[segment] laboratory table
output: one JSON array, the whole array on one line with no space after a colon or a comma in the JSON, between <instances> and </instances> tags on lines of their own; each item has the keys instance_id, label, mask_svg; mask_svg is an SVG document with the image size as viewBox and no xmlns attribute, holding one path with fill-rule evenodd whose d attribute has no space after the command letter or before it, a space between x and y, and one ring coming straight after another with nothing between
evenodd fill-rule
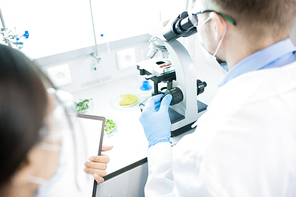
<instances>
[{"instance_id":1,"label":"laboratory table","mask_svg":"<svg viewBox=\"0 0 296 197\"><path fill-rule=\"evenodd\" d=\"M147 162L147 150L148 144L141 124L139 118L141 112L138 105L126 108L119 108L110 103L115 96L122 94L130 93L137 94L140 102L150 96L151 92L139 90L144 78L137 75L136 75L106 84L101 85L73 94L75 102L85 99L92 99L93 105L91 109L86 114L102 116L116 120L117 124L117 128L113 135L109 136L104 136L103 145L112 145L113 149L105 153L110 157L110 161L106 170L105 182L97 187L97 196L144 196L144 191L143 189L148 175ZM177 143L181 137L194 131L192 129L184 133L171 139L173 146ZM201 101L207 103L207 101L203 100Z\"/></svg>"}]
</instances>

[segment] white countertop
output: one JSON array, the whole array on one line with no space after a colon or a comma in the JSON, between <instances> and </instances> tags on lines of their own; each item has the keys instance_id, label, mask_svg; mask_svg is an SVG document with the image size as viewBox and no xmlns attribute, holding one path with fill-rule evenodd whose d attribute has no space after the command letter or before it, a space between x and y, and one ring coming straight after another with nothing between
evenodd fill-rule
<instances>
[{"instance_id":1,"label":"white countertop","mask_svg":"<svg viewBox=\"0 0 296 197\"><path fill-rule=\"evenodd\" d=\"M93 99L93 108L88 112L86 114L108 117L115 118L117 122L117 129L113 135L105 137L104 136L103 145L114 145L113 149L105 153L111 158L107 169L107 175L118 170L145 158L146 158L148 144L141 124L139 120L139 117L141 113L138 105L130 108L120 109L115 108L110 105L110 97L126 93L134 93L140 96L139 100L141 101L148 97L151 93L140 90L140 87L144 78L138 75L137 75L112 82L108 84L102 85L73 94L75 102L81 99ZM208 93L209 97L205 95L198 96L199 100L207 104L208 104L213 95ZM181 137L188 133L194 132L191 130L187 132L171 139L171 140L175 145ZM154 85L153 84L150 80L150 85Z\"/></svg>"},{"instance_id":2,"label":"white countertop","mask_svg":"<svg viewBox=\"0 0 296 197\"><path fill-rule=\"evenodd\" d=\"M130 164L131 164L146 157L146 153L148 145L145 135L140 122L139 123L140 110L138 106L125 109L117 109L111 106L109 102L111 96L125 92L135 92L141 93L140 87L141 85L141 78L136 76L122 80L99 86L73 94L75 101L79 101L79 99L93 99L93 109L85 114L104 116L105 118L111 117L116 119L117 125L117 129L113 135L111 136L104 137L103 141L103 145L114 145L113 149L107 152L110 159L107 170L107 174L111 173Z\"/></svg>"}]
</instances>

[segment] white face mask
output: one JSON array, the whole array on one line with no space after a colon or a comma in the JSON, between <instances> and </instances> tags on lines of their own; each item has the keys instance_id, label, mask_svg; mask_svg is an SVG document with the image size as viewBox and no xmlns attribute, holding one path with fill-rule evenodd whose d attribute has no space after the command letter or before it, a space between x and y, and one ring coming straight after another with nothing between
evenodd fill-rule
<instances>
[{"instance_id":1,"label":"white face mask","mask_svg":"<svg viewBox=\"0 0 296 197\"><path fill-rule=\"evenodd\" d=\"M38 189L34 195L34 197L37 197L42 196L50 191L58 180L60 180L63 175L63 173L65 170L67 162L65 157L64 155L69 153L65 153L64 148L62 143L62 147L59 148L61 149L59 161L59 165L56 172L50 179L46 180L42 178L32 176L29 178L29 182L34 184L39 185ZM50 151L54 151L56 150L52 150ZM45 149L48 150L50 149ZM43 150L43 147L42 148Z\"/></svg>"},{"instance_id":2,"label":"white face mask","mask_svg":"<svg viewBox=\"0 0 296 197\"><path fill-rule=\"evenodd\" d=\"M215 57L219 49L224 38L226 34L227 28L227 26L224 20L222 20L224 24L225 28L224 32L221 39L218 44L217 48L212 56L205 47L199 32L198 36L199 38L199 43L201 47L202 51L206 58L211 64L216 66L226 75L228 72L228 67L226 62L221 64L218 62L216 57ZM205 25L212 17L210 15L200 27L199 26L198 32L200 31L201 27Z\"/></svg>"},{"instance_id":3,"label":"white face mask","mask_svg":"<svg viewBox=\"0 0 296 197\"><path fill-rule=\"evenodd\" d=\"M79 133L83 134L83 131L78 129L81 129L81 124L76 127L71 128L68 117L70 121L72 125L76 121L76 117L75 113L71 113L74 109L72 97L69 93L60 90L56 90L52 88L48 88L48 93L56 95L63 104L62 106L58 101L53 112L47 117L45 117L45 123L46 127L42 128L39 132L40 136L43 140L38 144L39 148L46 151L50 151L59 152L59 162L58 167L55 174L50 178L46 180L40 177L30 176L28 181L33 184L40 185L34 196L40 196L51 190L52 186L60 179L68 165L73 165L73 164L68 161L66 155L70 152L66 152L65 143L60 144L62 145L56 145L47 142L51 142L60 141L64 142L67 138L70 143L72 142L74 146L74 152L76 147L75 140L75 134ZM75 178L75 182L78 190L80 190L80 186L77 178L77 174L76 172ZM77 167L77 162L74 160L74 168L77 173L78 171ZM69 116L65 112L65 106L66 107ZM68 138L72 136L73 137L72 141Z\"/></svg>"},{"instance_id":4,"label":"white face mask","mask_svg":"<svg viewBox=\"0 0 296 197\"><path fill-rule=\"evenodd\" d=\"M39 132L39 134L43 139L44 137L43 141L38 144L38 147L43 150L48 151L58 152L59 154L59 165L57 169L57 172L58 172L65 162L63 157L62 156L63 152L61 152L62 150L62 145L57 145L49 143L47 142L63 141L64 136L66 132L71 132L70 129L69 125L67 121L67 117L64 111L64 109L62 105L57 105L52 113L52 114L47 117L45 117L45 121L47 126L42 128ZM30 176L28 181L33 184L39 185L38 191L42 190L42 188L50 187L52 183L51 179L52 181L56 177L58 173L55 173L49 180L46 180L42 178L34 176Z\"/></svg>"}]
</instances>

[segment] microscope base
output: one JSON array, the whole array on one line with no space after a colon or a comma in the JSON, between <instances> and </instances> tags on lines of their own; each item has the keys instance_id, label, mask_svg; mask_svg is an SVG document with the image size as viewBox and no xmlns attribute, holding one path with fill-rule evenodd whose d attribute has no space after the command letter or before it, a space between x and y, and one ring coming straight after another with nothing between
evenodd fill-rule
<instances>
[{"instance_id":1,"label":"microscope base","mask_svg":"<svg viewBox=\"0 0 296 197\"><path fill-rule=\"evenodd\" d=\"M190 123L187 125L173 131L171 131L171 137L174 137L179 135L185 132L190 130L191 128L192 130L191 125L192 125L196 122L195 121L191 123Z\"/></svg>"},{"instance_id":2,"label":"microscope base","mask_svg":"<svg viewBox=\"0 0 296 197\"><path fill-rule=\"evenodd\" d=\"M197 119L192 122L190 122L187 124L183 126L171 131L171 137L174 137L179 135L191 129L191 125L193 125ZM179 113L174 110L170 108L169 109L169 114L172 125L174 125L173 124L185 119L185 117ZM207 109L207 105L204 103L198 100L197 99L198 113L200 115L196 118L200 117L203 112Z\"/></svg>"}]
</instances>

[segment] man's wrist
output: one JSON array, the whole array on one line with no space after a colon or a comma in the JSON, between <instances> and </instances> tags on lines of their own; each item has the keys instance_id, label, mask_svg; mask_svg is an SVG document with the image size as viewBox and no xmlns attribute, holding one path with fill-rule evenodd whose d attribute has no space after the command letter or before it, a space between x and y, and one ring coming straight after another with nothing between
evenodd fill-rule
<instances>
[{"instance_id":1,"label":"man's wrist","mask_svg":"<svg viewBox=\"0 0 296 197\"><path fill-rule=\"evenodd\" d=\"M173 143L170 141L170 137L165 137L161 138L157 138L150 141L149 140L149 144L148 148L158 143L162 142L166 142Z\"/></svg>"}]
</instances>

